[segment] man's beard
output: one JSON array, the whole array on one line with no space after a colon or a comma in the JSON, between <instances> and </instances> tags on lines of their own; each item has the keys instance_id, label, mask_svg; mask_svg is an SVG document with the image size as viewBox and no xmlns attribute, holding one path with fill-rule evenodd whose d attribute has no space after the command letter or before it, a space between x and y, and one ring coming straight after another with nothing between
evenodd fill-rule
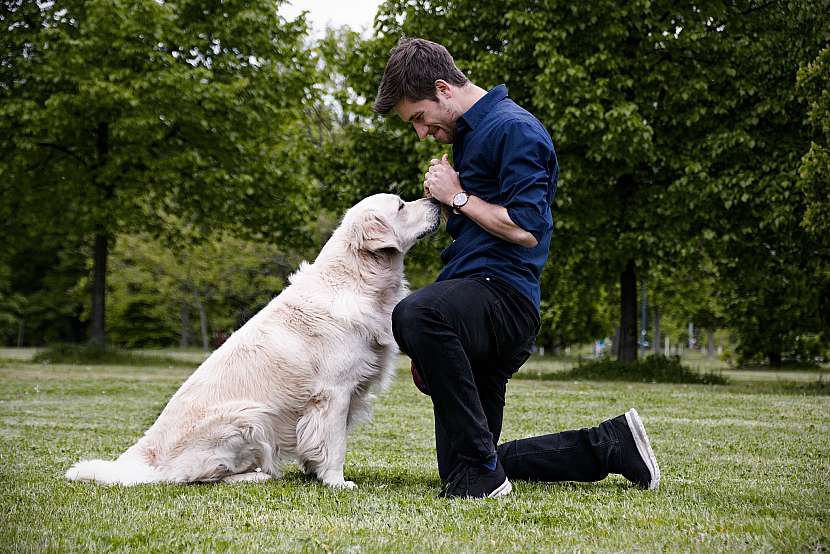
<instances>
[{"instance_id":1,"label":"man's beard","mask_svg":"<svg viewBox=\"0 0 830 554\"><path fill-rule=\"evenodd\" d=\"M434 139L442 143L447 144L451 144L454 142L456 129L454 122L446 126L436 126L435 132L431 133ZM440 132L440 138L438 137Z\"/></svg>"},{"instance_id":2,"label":"man's beard","mask_svg":"<svg viewBox=\"0 0 830 554\"><path fill-rule=\"evenodd\" d=\"M446 122L436 126L438 130L440 130L442 139L439 139L433 132L433 137L440 142L446 144L452 144L455 140L457 124L458 119L463 115L450 104L444 104L444 115L446 118Z\"/></svg>"},{"instance_id":3,"label":"man's beard","mask_svg":"<svg viewBox=\"0 0 830 554\"><path fill-rule=\"evenodd\" d=\"M454 135L446 131L448 130L439 127L433 135L433 138L437 141L444 144L451 144L454 139Z\"/></svg>"}]
</instances>

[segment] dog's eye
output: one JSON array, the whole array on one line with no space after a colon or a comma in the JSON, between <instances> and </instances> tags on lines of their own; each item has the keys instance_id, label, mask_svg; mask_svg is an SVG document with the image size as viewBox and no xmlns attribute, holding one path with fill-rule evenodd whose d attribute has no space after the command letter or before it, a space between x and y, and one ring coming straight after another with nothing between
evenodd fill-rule
<instances>
[{"instance_id":1,"label":"dog's eye","mask_svg":"<svg viewBox=\"0 0 830 554\"><path fill-rule=\"evenodd\" d=\"M402 201L399 205L398 211L402 211L400 210L404 209L405 205Z\"/></svg>"}]
</instances>

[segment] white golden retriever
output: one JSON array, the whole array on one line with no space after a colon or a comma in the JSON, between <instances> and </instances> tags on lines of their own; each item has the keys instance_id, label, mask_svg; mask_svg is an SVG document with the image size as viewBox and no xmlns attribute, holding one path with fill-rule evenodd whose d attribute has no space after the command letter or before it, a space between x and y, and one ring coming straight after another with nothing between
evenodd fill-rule
<instances>
[{"instance_id":1,"label":"white golden retriever","mask_svg":"<svg viewBox=\"0 0 830 554\"><path fill-rule=\"evenodd\" d=\"M354 483L343 478L347 430L359 419L368 417L373 390L384 387L391 377L396 346L391 330L391 310L407 293L403 270L403 255L418 239L434 231L439 223L439 205L428 199L406 202L392 194L379 194L365 199L349 210L313 264L302 263L285 290L229 338L179 388L150 429L115 461L81 460L66 472L67 479L112 484L261 481L280 476L280 463L293 458L303 470L334 488L354 488Z\"/></svg>"}]
</instances>

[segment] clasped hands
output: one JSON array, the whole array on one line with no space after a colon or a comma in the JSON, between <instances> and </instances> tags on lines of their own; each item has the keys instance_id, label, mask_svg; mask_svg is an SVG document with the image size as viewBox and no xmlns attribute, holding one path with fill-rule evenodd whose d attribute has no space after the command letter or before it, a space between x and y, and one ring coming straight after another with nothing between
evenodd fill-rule
<instances>
[{"instance_id":1,"label":"clasped hands","mask_svg":"<svg viewBox=\"0 0 830 554\"><path fill-rule=\"evenodd\" d=\"M458 174L450 164L448 160L448 156L445 154L441 159L432 159L430 162L430 168L425 174L423 184L425 197L432 197L444 205L451 206L453 198L457 193L463 191Z\"/></svg>"}]
</instances>

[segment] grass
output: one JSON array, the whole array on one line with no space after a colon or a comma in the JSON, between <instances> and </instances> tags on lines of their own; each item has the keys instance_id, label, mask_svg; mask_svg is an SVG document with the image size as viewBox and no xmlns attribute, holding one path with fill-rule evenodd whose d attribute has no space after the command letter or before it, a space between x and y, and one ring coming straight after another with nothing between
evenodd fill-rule
<instances>
[{"instance_id":1,"label":"grass","mask_svg":"<svg viewBox=\"0 0 830 554\"><path fill-rule=\"evenodd\" d=\"M345 474L360 487L354 491L333 492L289 468L283 480L265 484L107 487L65 482L63 472L81 457L113 458L138 439L192 368L151 366L39 364L4 356L0 372L0 550L12 552L116 551L357 552L745 551L825 552L830 546L830 400L827 387L814 391L815 377L790 385L784 380L747 381L722 386L674 384L513 380L509 385L503 440L591 425L636 406L644 419L665 477L658 492L636 490L618 475L596 483L514 483L514 494L502 500L449 501L434 498L439 485L433 454L431 404L409 381L404 363L393 387L377 401L373 421L359 428L351 438ZM534 359L530 365L544 369L545 360Z\"/></svg>"}]
</instances>

